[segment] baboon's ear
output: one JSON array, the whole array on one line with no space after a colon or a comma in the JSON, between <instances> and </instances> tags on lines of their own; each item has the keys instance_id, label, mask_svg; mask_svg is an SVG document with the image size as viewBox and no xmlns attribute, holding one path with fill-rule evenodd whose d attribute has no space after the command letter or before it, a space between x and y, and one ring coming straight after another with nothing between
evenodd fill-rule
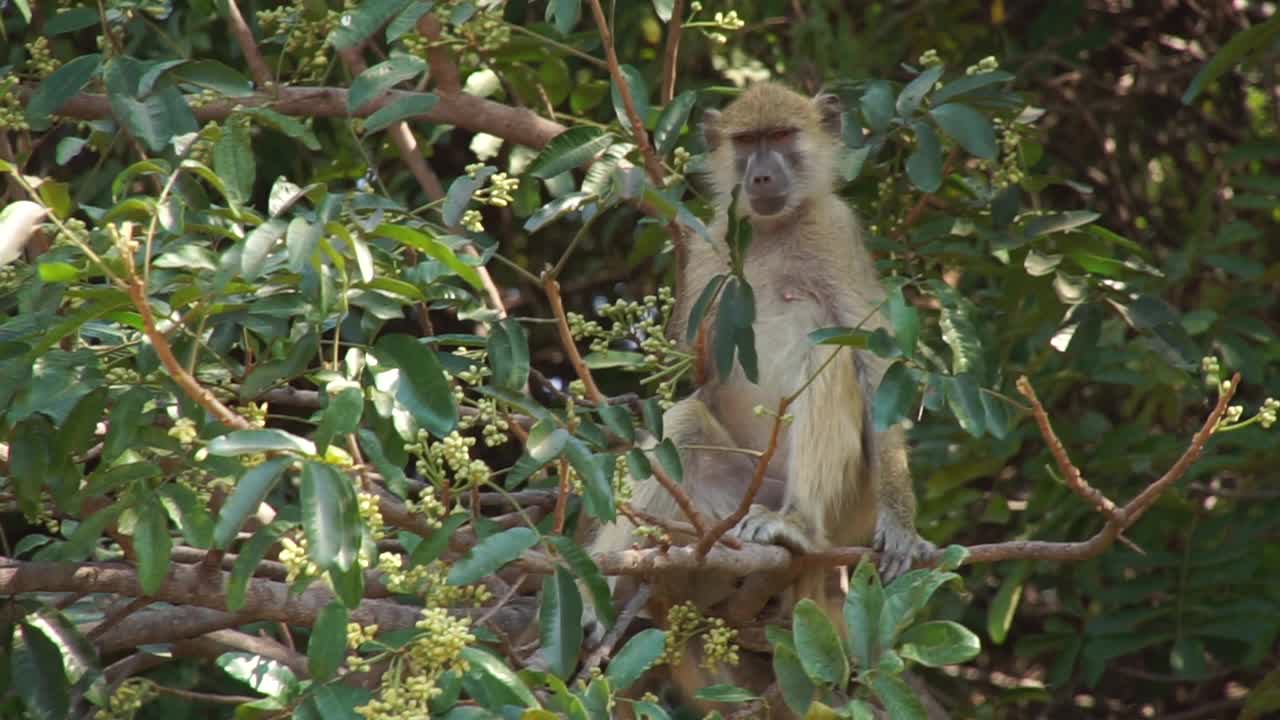
<instances>
[{"instance_id":1,"label":"baboon's ear","mask_svg":"<svg viewBox=\"0 0 1280 720\"><path fill-rule=\"evenodd\" d=\"M843 109L843 103L837 95L830 93L819 93L813 101L820 114L822 128L835 137L840 137L842 133Z\"/></svg>"},{"instance_id":2,"label":"baboon's ear","mask_svg":"<svg viewBox=\"0 0 1280 720\"><path fill-rule=\"evenodd\" d=\"M703 113L702 120L700 127L704 142L706 144L708 151L715 151L721 143L722 139L722 134L719 127L720 117L719 111L712 109L708 109Z\"/></svg>"}]
</instances>

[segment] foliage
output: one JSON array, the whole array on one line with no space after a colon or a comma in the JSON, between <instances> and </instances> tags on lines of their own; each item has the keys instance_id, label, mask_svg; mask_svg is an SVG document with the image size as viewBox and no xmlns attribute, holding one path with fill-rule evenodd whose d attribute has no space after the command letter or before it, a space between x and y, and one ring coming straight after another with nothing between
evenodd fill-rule
<instances>
[{"instance_id":1,"label":"foliage","mask_svg":"<svg viewBox=\"0 0 1280 720\"><path fill-rule=\"evenodd\" d=\"M922 532L938 545L1087 538L1106 520L1063 482L1013 386L1030 375L1080 473L1107 498L1129 499L1174 462L1229 370L1244 373L1246 406L1229 411L1203 460L1105 555L1076 564L1034 559L959 568L963 547L884 586L867 563L854 570L840 631L811 603L766 634L778 696L721 683L697 695L727 714L777 702L810 717L924 716L917 676L956 716L1131 716L1215 703L1260 718L1277 706L1277 494L1264 483L1275 455L1280 257L1265 239L1277 221L1275 28L1260 7L1092 13L1094 2L897 4L744 0L731 10L667 0L604 6L622 67L610 74L591 0L287 2L269 5L19 2L0 9L0 168L6 180L0 238L0 591L10 598L0 621L0 712L7 716L259 716L608 717L625 703L638 718L680 717L677 698L650 696L643 676L696 634L720 661L736 659L738 629L700 616L616 638L602 670L585 664L583 614L618 623L600 560L582 550L580 529L628 510L631 476L683 476L677 451L663 436L661 408L689 388L688 338L665 338L672 232L706 243L710 205L695 179L703 150L695 119L751 79L773 75L837 92L846 108L840 191L859 209L886 285L885 330L824 328L811 339L892 359L873 403L877 427L910 421ZM749 225L728 237L739 263L701 292L699 316L717 296L734 307L711 338L718 371L754 365L753 296L739 261L751 244ZM258 44L228 43L242 23ZM676 56L663 45L679 25L683 39Z\"/></svg>"}]
</instances>

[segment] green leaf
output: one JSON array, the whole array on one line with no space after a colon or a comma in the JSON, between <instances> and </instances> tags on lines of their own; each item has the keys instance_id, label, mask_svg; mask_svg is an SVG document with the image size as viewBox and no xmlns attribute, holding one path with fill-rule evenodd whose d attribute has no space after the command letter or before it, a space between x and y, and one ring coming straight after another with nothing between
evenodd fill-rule
<instances>
[{"instance_id":1,"label":"green leaf","mask_svg":"<svg viewBox=\"0 0 1280 720\"><path fill-rule=\"evenodd\" d=\"M670 714L660 706L646 701L633 701L632 708L635 713L638 720L672 720ZM655 2L661 2L664 0L655 0Z\"/></svg>"},{"instance_id":2,"label":"green leaf","mask_svg":"<svg viewBox=\"0 0 1280 720\"><path fill-rule=\"evenodd\" d=\"M978 637L964 626L951 621L934 621L915 625L903 632L898 650L902 657L930 667L935 667L966 662L977 656L981 649Z\"/></svg>"},{"instance_id":3,"label":"green leaf","mask_svg":"<svg viewBox=\"0 0 1280 720\"><path fill-rule=\"evenodd\" d=\"M527 708L539 708L540 706L536 698L517 674L507 667L503 661L489 652L476 647L466 647L461 652L462 659L471 666L470 672L486 679L504 690L504 695L509 695L512 700Z\"/></svg>"},{"instance_id":4,"label":"green leaf","mask_svg":"<svg viewBox=\"0 0 1280 720\"><path fill-rule=\"evenodd\" d=\"M924 706L911 688L900 676L874 673L867 683L876 697L881 701L889 717L895 720L926 720L927 716Z\"/></svg>"},{"instance_id":5,"label":"green leaf","mask_svg":"<svg viewBox=\"0 0 1280 720\"><path fill-rule=\"evenodd\" d=\"M686 331L686 342L692 343L695 339L705 316L724 284L731 277L726 274L716 274L708 283L700 293L691 310Z\"/></svg>"},{"instance_id":6,"label":"green leaf","mask_svg":"<svg viewBox=\"0 0 1280 720\"><path fill-rule=\"evenodd\" d=\"M229 577L226 592L227 611L236 612L244 606L246 590L249 581L267 552L279 539L289 525L277 522L258 529L249 541L241 546Z\"/></svg>"},{"instance_id":7,"label":"green leaf","mask_svg":"<svg viewBox=\"0 0 1280 720\"><path fill-rule=\"evenodd\" d=\"M429 536L421 540L413 549L410 559L413 566L420 566L429 564L440 557L446 549L455 532L470 519L469 515L462 513L456 513L447 517L442 523L440 527L433 530Z\"/></svg>"},{"instance_id":8,"label":"green leaf","mask_svg":"<svg viewBox=\"0 0 1280 720\"><path fill-rule=\"evenodd\" d=\"M673 16L675 0L652 0L653 7L660 20L665 23L669 22Z\"/></svg>"},{"instance_id":9,"label":"green leaf","mask_svg":"<svg viewBox=\"0 0 1280 720\"><path fill-rule=\"evenodd\" d=\"M329 584L339 602L349 609L357 609L364 598L364 570L360 563L354 561L348 568L343 569L335 565L328 568L327 573Z\"/></svg>"},{"instance_id":10,"label":"green leaf","mask_svg":"<svg viewBox=\"0 0 1280 720\"><path fill-rule=\"evenodd\" d=\"M252 107L238 111L252 118L261 125L272 128L292 138L301 142L309 149L313 151L318 151L322 148L312 129L296 119L266 107Z\"/></svg>"},{"instance_id":11,"label":"green leaf","mask_svg":"<svg viewBox=\"0 0 1280 720\"><path fill-rule=\"evenodd\" d=\"M488 363L493 372L492 381L496 386L521 393L527 380L530 367L530 356L527 338L519 322L513 318L507 318L490 325L490 333L487 343Z\"/></svg>"},{"instance_id":12,"label":"green leaf","mask_svg":"<svg viewBox=\"0 0 1280 720\"><path fill-rule=\"evenodd\" d=\"M383 224L374 229L374 235L388 238L421 251L443 264L477 290L482 290L484 285L477 270L472 266L462 262L451 248L439 239L418 230L402 226ZM446 236L447 239L454 236Z\"/></svg>"},{"instance_id":13,"label":"green leaf","mask_svg":"<svg viewBox=\"0 0 1280 720\"><path fill-rule=\"evenodd\" d=\"M570 437L566 443L564 451L565 456L582 481L584 504L587 513L602 522L612 522L616 516L616 508L614 504L612 483L613 467L612 455L594 455L582 441L575 437Z\"/></svg>"},{"instance_id":14,"label":"green leaf","mask_svg":"<svg viewBox=\"0 0 1280 720\"><path fill-rule=\"evenodd\" d=\"M986 86L1015 79L1014 75L1001 69L962 77L945 85L934 93L931 98L932 102L936 105L945 103L952 99L969 93Z\"/></svg>"},{"instance_id":15,"label":"green leaf","mask_svg":"<svg viewBox=\"0 0 1280 720\"><path fill-rule=\"evenodd\" d=\"M115 88L110 80L112 66L108 66L108 94L113 116L151 151L157 153L162 152L175 136L196 131L198 127L195 117L182 94L173 86L158 89L143 100L139 100Z\"/></svg>"},{"instance_id":16,"label":"green leaf","mask_svg":"<svg viewBox=\"0 0 1280 720\"><path fill-rule=\"evenodd\" d=\"M956 374L972 373L978 376L983 376L984 363L979 335L972 318L975 308L969 301L961 299L955 302L945 302L938 320L944 342L949 346L952 352L952 371Z\"/></svg>"},{"instance_id":17,"label":"green leaf","mask_svg":"<svg viewBox=\"0 0 1280 720\"><path fill-rule=\"evenodd\" d=\"M596 207L599 199L594 193L584 192L572 192L555 199L544 205L529 216L524 225L524 229L528 232L533 233L538 231L560 218L572 212L577 212Z\"/></svg>"},{"instance_id":18,"label":"green leaf","mask_svg":"<svg viewBox=\"0 0 1280 720\"><path fill-rule=\"evenodd\" d=\"M49 126L50 116L57 112L67 101L81 91L97 73L103 60L103 55L95 53L80 56L65 63L52 73L38 86L26 105L25 115L34 130L42 130Z\"/></svg>"},{"instance_id":19,"label":"green leaf","mask_svg":"<svg viewBox=\"0 0 1280 720\"><path fill-rule=\"evenodd\" d=\"M51 37L79 30L99 23L99 15L96 8L86 7L72 7L62 9L56 14L48 18L42 30L43 35ZM20 8L27 5L26 1L17 3ZM24 13L29 21L29 13Z\"/></svg>"},{"instance_id":20,"label":"green leaf","mask_svg":"<svg viewBox=\"0 0 1280 720\"><path fill-rule=\"evenodd\" d=\"M968 106L956 103L937 105L930 110L930 115L946 134L954 139L969 153L982 159L994 159L998 151L994 129L990 120L978 111Z\"/></svg>"},{"instance_id":21,"label":"green leaf","mask_svg":"<svg viewBox=\"0 0 1280 720\"><path fill-rule=\"evenodd\" d=\"M246 519L257 512L258 508L274 487L284 469L290 464L291 460L287 458L273 458L246 471L220 509L213 533L213 543L215 548L226 549L236 537Z\"/></svg>"},{"instance_id":22,"label":"green leaf","mask_svg":"<svg viewBox=\"0 0 1280 720\"><path fill-rule=\"evenodd\" d=\"M216 60L206 59L185 62L172 69L171 74L178 80L210 90L229 97L248 97L254 93L252 83L239 71Z\"/></svg>"},{"instance_id":23,"label":"green leaf","mask_svg":"<svg viewBox=\"0 0 1280 720\"><path fill-rule=\"evenodd\" d=\"M1040 277L1053 273L1061 262L1064 256L1060 254L1042 254L1034 250L1029 250L1024 262L1024 269L1031 277Z\"/></svg>"},{"instance_id":24,"label":"green leaf","mask_svg":"<svg viewBox=\"0 0 1280 720\"><path fill-rule=\"evenodd\" d=\"M366 0L354 8L343 13L328 41L338 50L353 48L399 15L410 4L411 0Z\"/></svg>"},{"instance_id":25,"label":"green leaf","mask_svg":"<svg viewBox=\"0 0 1280 720\"><path fill-rule=\"evenodd\" d=\"M669 438L665 438L654 448L654 456L663 470L678 484L683 484L683 471L681 459L678 451L673 442Z\"/></svg>"},{"instance_id":26,"label":"green leaf","mask_svg":"<svg viewBox=\"0 0 1280 720\"><path fill-rule=\"evenodd\" d=\"M857 348L867 348L872 334L864 330L845 327L834 326L811 331L808 336L809 341L814 344L835 345Z\"/></svg>"},{"instance_id":27,"label":"green leaf","mask_svg":"<svg viewBox=\"0 0 1280 720\"><path fill-rule=\"evenodd\" d=\"M566 680L571 678L576 668L583 641L582 613L583 609L582 599L573 576L558 565L553 575L546 576L543 581L539 615L539 626L542 651L549 663L551 672Z\"/></svg>"},{"instance_id":28,"label":"green leaf","mask_svg":"<svg viewBox=\"0 0 1280 720\"><path fill-rule=\"evenodd\" d=\"M354 115L369 102L378 98L385 92L397 84L416 77L426 71L427 67L426 61L414 55L399 54L368 68L352 81L347 96L347 111Z\"/></svg>"},{"instance_id":29,"label":"green leaf","mask_svg":"<svg viewBox=\"0 0 1280 720\"><path fill-rule=\"evenodd\" d=\"M1008 435L1011 424L1011 412L1008 401L1003 398L992 393L979 390L979 395L984 413L983 421L986 429L996 438L1002 440Z\"/></svg>"},{"instance_id":30,"label":"green leaf","mask_svg":"<svg viewBox=\"0 0 1280 720\"><path fill-rule=\"evenodd\" d=\"M920 321L918 312L914 306L907 302L900 285L894 284L888 290L888 295L885 307L886 314L893 328L894 338L906 357L912 357L920 331Z\"/></svg>"},{"instance_id":31,"label":"green leaf","mask_svg":"<svg viewBox=\"0 0 1280 720\"><path fill-rule=\"evenodd\" d=\"M774 647L772 666L785 703L798 717L803 715L812 702L816 692L814 685L806 673L803 666L794 649L786 644Z\"/></svg>"},{"instance_id":32,"label":"green leaf","mask_svg":"<svg viewBox=\"0 0 1280 720\"><path fill-rule=\"evenodd\" d=\"M1093 222L1100 217L1098 213L1090 211L1070 211L1061 213L1050 213L1036 217L1027 222L1022 231L1025 237L1032 238L1039 236L1073 229Z\"/></svg>"},{"instance_id":33,"label":"green leaf","mask_svg":"<svg viewBox=\"0 0 1280 720\"><path fill-rule=\"evenodd\" d=\"M439 102L439 97L433 93L395 93L392 100L366 117L362 131L367 134L378 132L396 122L416 118L430 113Z\"/></svg>"},{"instance_id":34,"label":"green leaf","mask_svg":"<svg viewBox=\"0 0 1280 720\"><path fill-rule=\"evenodd\" d=\"M643 76L638 69L630 65L622 65L620 69L622 77L630 93L639 120L643 123L647 117L649 112L648 95L649 91ZM611 96L616 115L621 126L625 129L629 129L633 134L637 134L631 124L626 111L618 83L614 81L611 85Z\"/></svg>"},{"instance_id":35,"label":"green leaf","mask_svg":"<svg viewBox=\"0 0 1280 720\"><path fill-rule=\"evenodd\" d=\"M539 537L535 531L527 527L516 527L486 537L475 544L466 555L457 561L450 570L448 577L448 585L464 585L474 583L486 576L492 574L538 543Z\"/></svg>"},{"instance_id":36,"label":"green leaf","mask_svg":"<svg viewBox=\"0 0 1280 720\"><path fill-rule=\"evenodd\" d=\"M364 395L362 389L356 386L346 386L335 395L330 396L313 436L317 447L317 453L323 455L334 437L356 432L363 414L364 404Z\"/></svg>"},{"instance_id":37,"label":"green leaf","mask_svg":"<svg viewBox=\"0 0 1280 720\"><path fill-rule=\"evenodd\" d=\"M437 437L443 437L451 432L457 422L457 412L452 391L440 362L435 352L419 343L409 335L392 334L381 337L375 345L375 352L380 360L399 369L400 375L396 386L395 397L424 429Z\"/></svg>"},{"instance_id":38,"label":"green leaf","mask_svg":"<svg viewBox=\"0 0 1280 720\"><path fill-rule=\"evenodd\" d=\"M1269 46L1280 31L1280 14L1262 23L1255 25L1235 34L1194 77L1181 98L1183 104L1188 105L1209 85L1247 56L1251 55Z\"/></svg>"},{"instance_id":39,"label":"green leaf","mask_svg":"<svg viewBox=\"0 0 1280 720\"><path fill-rule=\"evenodd\" d=\"M927 193L936 192L942 185L943 160L941 146L936 135L930 126L922 121L912 121L911 126L916 139L916 146L906 163L906 169L909 179L916 188Z\"/></svg>"},{"instance_id":40,"label":"green leaf","mask_svg":"<svg viewBox=\"0 0 1280 720\"><path fill-rule=\"evenodd\" d=\"M391 43L416 30L417 23L424 15L432 10L435 3L431 0L418 0L405 9L387 25L384 37L387 42Z\"/></svg>"},{"instance_id":41,"label":"green leaf","mask_svg":"<svg viewBox=\"0 0 1280 720\"><path fill-rule=\"evenodd\" d=\"M923 71L903 88L896 100L895 108L898 114L904 118L914 113L919 107L924 98L931 90L941 76L944 69L943 65L936 65Z\"/></svg>"},{"instance_id":42,"label":"green leaf","mask_svg":"<svg viewBox=\"0 0 1280 720\"><path fill-rule=\"evenodd\" d=\"M214 523L206 501L199 498L191 488L177 483L171 483L160 486L159 498L167 513L179 530L187 544L197 548L206 549L211 548Z\"/></svg>"},{"instance_id":43,"label":"green leaf","mask_svg":"<svg viewBox=\"0 0 1280 720\"><path fill-rule=\"evenodd\" d=\"M841 644L840 635L831 621L817 604L806 597L795 605L793 619L793 635L797 653L807 676L817 684L832 687L843 687L848 679L850 671L849 661Z\"/></svg>"},{"instance_id":44,"label":"green leaf","mask_svg":"<svg viewBox=\"0 0 1280 720\"><path fill-rule=\"evenodd\" d=\"M75 281L79 277L80 273L76 266L64 262L42 261L37 264L37 274L41 281L47 284L69 282Z\"/></svg>"},{"instance_id":45,"label":"green leaf","mask_svg":"<svg viewBox=\"0 0 1280 720\"><path fill-rule=\"evenodd\" d=\"M98 388L80 399L58 429L57 434L52 443L52 458L70 460L88 450L94 440L97 426L103 418L108 399L108 392L106 388Z\"/></svg>"},{"instance_id":46,"label":"green leaf","mask_svg":"<svg viewBox=\"0 0 1280 720\"><path fill-rule=\"evenodd\" d=\"M1010 628L1026 581L1027 567L1025 563L1020 563L1020 570L1005 576L987 612L987 632L995 646L1003 644Z\"/></svg>"},{"instance_id":47,"label":"green leaf","mask_svg":"<svg viewBox=\"0 0 1280 720\"><path fill-rule=\"evenodd\" d=\"M529 430L526 446L526 450L530 457L540 467L560 456L571 436L564 428L558 426L547 417L535 423Z\"/></svg>"},{"instance_id":48,"label":"green leaf","mask_svg":"<svg viewBox=\"0 0 1280 720\"><path fill-rule=\"evenodd\" d=\"M622 692L631 686L650 668L657 663L665 648L665 632L650 627L634 635L609 662L605 674L612 688L617 692Z\"/></svg>"},{"instance_id":49,"label":"green leaf","mask_svg":"<svg viewBox=\"0 0 1280 720\"><path fill-rule=\"evenodd\" d=\"M740 703L760 699L758 695L746 689L730 684L715 684L699 689L695 694L696 699L712 702L733 703Z\"/></svg>"},{"instance_id":50,"label":"green leaf","mask_svg":"<svg viewBox=\"0 0 1280 720\"><path fill-rule=\"evenodd\" d=\"M899 362L891 365L882 378L876 391L872 405L873 424L876 432L883 432L893 426L909 412L915 397L917 388L906 365Z\"/></svg>"},{"instance_id":51,"label":"green leaf","mask_svg":"<svg viewBox=\"0 0 1280 720\"><path fill-rule=\"evenodd\" d=\"M302 521L310 559L323 569L334 567L345 570L355 562L361 539L361 523L359 518L357 501L352 479L344 475L334 467L323 463L308 461L303 464L301 479L301 499Z\"/></svg>"},{"instance_id":52,"label":"green leaf","mask_svg":"<svg viewBox=\"0 0 1280 720\"><path fill-rule=\"evenodd\" d=\"M886 603L885 592L872 564L864 559L856 568L849 580L849 587L844 606L844 615L848 630L848 648L861 671L876 667L881 653L880 640L881 616Z\"/></svg>"},{"instance_id":53,"label":"green leaf","mask_svg":"<svg viewBox=\"0 0 1280 720\"><path fill-rule=\"evenodd\" d=\"M611 145L615 140L614 136L599 128L587 126L569 128L552 138L526 169L526 173L534 177L545 180L587 164L598 154Z\"/></svg>"},{"instance_id":54,"label":"green leaf","mask_svg":"<svg viewBox=\"0 0 1280 720\"><path fill-rule=\"evenodd\" d=\"M598 619L607 627L612 627L616 616L616 610L613 604L610 588L591 556L569 537L555 535L547 538L566 563L587 589Z\"/></svg>"},{"instance_id":55,"label":"green leaf","mask_svg":"<svg viewBox=\"0 0 1280 720\"><path fill-rule=\"evenodd\" d=\"M547 21L554 21L555 26L560 35L568 35L579 22L581 13L581 0L549 0L544 16Z\"/></svg>"},{"instance_id":56,"label":"green leaf","mask_svg":"<svg viewBox=\"0 0 1280 720\"><path fill-rule=\"evenodd\" d=\"M232 120L224 123L222 135L214 145L213 152L213 169L222 180L229 198L236 203L244 204L251 200L256 174L256 163L253 151L249 129L239 122Z\"/></svg>"},{"instance_id":57,"label":"green leaf","mask_svg":"<svg viewBox=\"0 0 1280 720\"><path fill-rule=\"evenodd\" d=\"M69 685L66 674L61 651L58 645L36 625L21 621L20 626L23 647L18 648L14 658L13 679L22 681L14 683L12 688L23 701L26 711L37 720L63 720L71 716ZM8 638L4 645L8 648Z\"/></svg>"},{"instance_id":58,"label":"green leaf","mask_svg":"<svg viewBox=\"0 0 1280 720\"><path fill-rule=\"evenodd\" d=\"M320 340L318 333L313 332L305 335L294 342L285 358L270 361L259 364L246 376L240 387L240 397L245 400L254 397L276 384L303 374L315 358L319 350Z\"/></svg>"},{"instance_id":59,"label":"green leaf","mask_svg":"<svg viewBox=\"0 0 1280 720\"><path fill-rule=\"evenodd\" d=\"M656 439L661 439L663 436L663 411L661 406L656 398L648 398L641 402L641 414L645 428Z\"/></svg>"},{"instance_id":60,"label":"green leaf","mask_svg":"<svg viewBox=\"0 0 1280 720\"><path fill-rule=\"evenodd\" d=\"M463 214L471 201L473 194L484 185L488 178L497 171L493 166L484 166L473 174L465 173L459 176L450 184L441 213L444 224L451 227L457 226Z\"/></svg>"},{"instance_id":61,"label":"green leaf","mask_svg":"<svg viewBox=\"0 0 1280 720\"><path fill-rule=\"evenodd\" d=\"M151 595L159 590L167 576L172 548L172 541L168 531L168 517L162 505L151 495L147 499L134 508L137 519L134 530L134 547L138 561L138 578L140 587L145 595Z\"/></svg>"},{"instance_id":62,"label":"green leaf","mask_svg":"<svg viewBox=\"0 0 1280 720\"><path fill-rule=\"evenodd\" d=\"M342 664L345 658L347 647L347 632L348 610L341 604L333 600L318 613L307 647L308 669L315 681L324 682L333 676Z\"/></svg>"},{"instance_id":63,"label":"green leaf","mask_svg":"<svg viewBox=\"0 0 1280 720\"><path fill-rule=\"evenodd\" d=\"M241 258L241 272L246 280L254 280L260 275L267 257L280 239L284 237L289 225L283 218L275 218L267 221L254 228L246 238Z\"/></svg>"},{"instance_id":64,"label":"green leaf","mask_svg":"<svg viewBox=\"0 0 1280 720\"><path fill-rule=\"evenodd\" d=\"M151 397L151 393L140 387L136 387L126 392L116 400L110 412L110 420L106 429L106 436L102 441L102 461L109 462L133 446L133 440L142 424L142 407Z\"/></svg>"},{"instance_id":65,"label":"green leaf","mask_svg":"<svg viewBox=\"0 0 1280 720\"><path fill-rule=\"evenodd\" d=\"M260 429L237 430L211 440L207 446L208 454L220 456L234 456L267 452L287 452L308 455L316 455L315 446L308 440L279 429L268 428Z\"/></svg>"},{"instance_id":66,"label":"green leaf","mask_svg":"<svg viewBox=\"0 0 1280 720\"><path fill-rule=\"evenodd\" d=\"M985 411L981 401L978 385L970 373L962 373L958 375L942 377L941 384L948 404L963 429L973 437L981 437L985 431Z\"/></svg>"},{"instance_id":67,"label":"green leaf","mask_svg":"<svg viewBox=\"0 0 1280 720\"><path fill-rule=\"evenodd\" d=\"M617 436L629 444L635 441L635 432L630 411L625 405L606 405L597 409L599 415L606 426Z\"/></svg>"},{"instance_id":68,"label":"green leaf","mask_svg":"<svg viewBox=\"0 0 1280 720\"><path fill-rule=\"evenodd\" d=\"M679 139L681 130L685 125L697 99L697 91L687 90L674 97L663 110L656 123L653 135L655 149L660 156L664 157L674 150Z\"/></svg>"},{"instance_id":69,"label":"green leaf","mask_svg":"<svg viewBox=\"0 0 1280 720\"><path fill-rule=\"evenodd\" d=\"M888 130L892 122L894 114L894 102L892 88L886 80L876 80L869 83L860 100L861 113L868 127L873 133L880 134Z\"/></svg>"}]
</instances>

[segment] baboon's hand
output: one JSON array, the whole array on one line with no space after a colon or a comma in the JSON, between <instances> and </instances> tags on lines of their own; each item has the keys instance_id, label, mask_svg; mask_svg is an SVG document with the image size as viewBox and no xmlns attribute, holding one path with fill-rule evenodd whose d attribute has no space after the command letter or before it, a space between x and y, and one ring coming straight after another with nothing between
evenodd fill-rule
<instances>
[{"instance_id":1,"label":"baboon's hand","mask_svg":"<svg viewBox=\"0 0 1280 720\"><path fill-rule=\"evenodd\" d=\"M779 544L795 552L805 553L813 551L815 547L813 542L804 526L793 515L787 515L771 510L764 505L754 504L746 515L732 531L736 537L750 542Z\"/></svg>"},{"instance_id":2,"label":"baboon's hand","mask_svg":"<svg viewBox=\"0 0 1280 720\"><path fill-rule=\"evenodd\" d=\"M882 580L887 583L909 570L915 562L935 551L935 546L918 535L913 527L905 525L892 513L882 511L879 515L874 539L873 548L881 553L878 566Z\"/></svg>"}]
</instances>

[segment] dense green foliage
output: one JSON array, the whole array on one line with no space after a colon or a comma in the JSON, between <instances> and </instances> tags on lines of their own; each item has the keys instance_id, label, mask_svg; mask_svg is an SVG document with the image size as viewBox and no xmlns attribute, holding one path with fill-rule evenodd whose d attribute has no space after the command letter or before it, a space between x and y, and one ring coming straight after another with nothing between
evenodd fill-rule
<instances>
[{"instance_id":1,"label":"dense green foliage","mask_svg":"<svg viewBox=\"0 0 1280 720\"><path fill-rule=\"evenodd\" d=\"M1261 717L1280 708L1280 496L1271 480L1280 379L1280 251L1269 239L1280 219L1279 17L1264 3L1049 3L629 2L480 0L251 3L19 2L0 7L0 552L0 715L57 718L96 712L106 717L359 717L531 718L700 717L673 697L642 697L645 673L697 637L710 658L769 651L776 687L708 686L698 698L752 718L778 702L814 717L924 717L925 700L959 717ZM579 527L629 510L627 474L682 476L669 440L647 455L636 448L646 434L661 439L661 407L691 389L691 358L660 331L671 305L672 232L706 243L698 116L750 81L770 77L839 94L846 108L840 191L859 209L886 285L889 332L832 327L812 339L893 359L874 401L876 425L909 421L921 533L943 548L1021 540L1086 541L1108 518L1065 481L1015 382L1027 375L1073 462L1090 486L1121 506L1174 466L1234 371L1244 382L1200 460L1112 547L1095 559L965 563L961 549L884 587L865 563L852 572L843 644L820 611L802 602L788 627L729 628L722 620L675 613L665 630L632 625L596 674L583 670L583 611L615 621L601 566L581 549ZM734 299L710 340L716 366L754 365L750 289L738 272L689 292ZM598 21L608 23L621 67L611 74ZM593 382L575 382L573 332ZM747 248L750 233L734 228L730 245Z\"/></svg>"}]
</instances>

